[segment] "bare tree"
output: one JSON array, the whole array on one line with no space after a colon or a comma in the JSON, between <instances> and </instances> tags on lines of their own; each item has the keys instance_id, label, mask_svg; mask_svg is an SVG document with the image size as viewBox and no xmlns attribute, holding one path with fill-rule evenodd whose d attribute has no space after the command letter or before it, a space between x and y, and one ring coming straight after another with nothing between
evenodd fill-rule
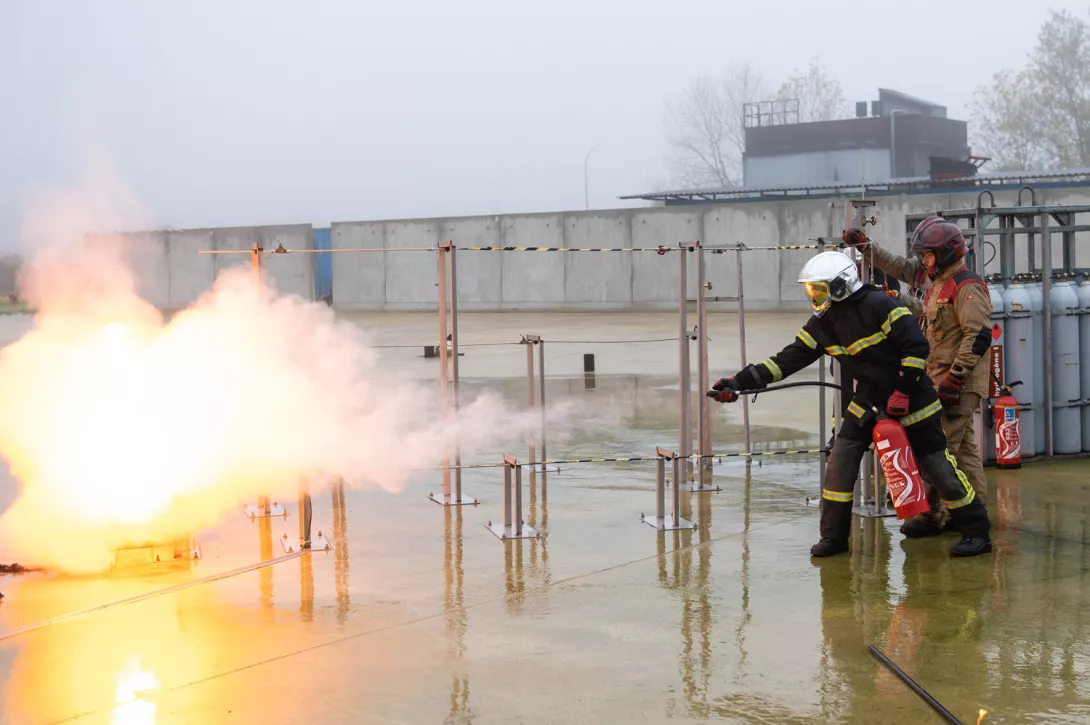
<instances>
[{"instance_id":1,"label":"bare tree","mask_svg":"<svg viewBox=\"0 0 1090 725\"><path fill-rule=\"evenodd\" d=\"M777 94L778 100L799 99L799 123L834 120L847 117L849 113L849 105L845 98L840 83L828 75L822 66L812 59L806 72L800 72L790 78L781 85Z\"/></svg>"},{"instance_id":2,"label":"bare tree","mask_svg":"<svg viewBox=\"0 0 1090 725\"><path fill-rule=\"evenodd\" d=\"M1090 166L1090 23L1065 11L1051 11L1049 20L1040 28L1037 44L1031 54L1028 66L1020 72L1002 71L994 76L992 86L977 91L973 112L975 142L994 159L994 168L999 170L1050 169Z\"/></svg>"},{"instance_id":3,"label":"bare tree","mask_svg":"<svg viewBox=\"0 0 1090 725\"><path fill-rule=\"evenodd\" d=\"M679 185L689 188L705 187L728 188L741 184L742 156L744 149L743 105L764 98L764 86L758 74L748 64L729 67L720 77L704 76L693 79L669 111L671 126L671 143L675 151L671 164Z\"/></svg>"}]
</instances>

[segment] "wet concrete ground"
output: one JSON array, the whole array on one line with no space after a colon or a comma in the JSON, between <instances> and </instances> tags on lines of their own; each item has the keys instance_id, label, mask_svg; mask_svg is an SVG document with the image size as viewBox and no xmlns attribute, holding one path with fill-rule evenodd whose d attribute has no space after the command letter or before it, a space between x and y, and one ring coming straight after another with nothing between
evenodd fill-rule
<instances>
[{"instance_id":1,"label":"wet concrete ground","mask_svg":"<svg viewBox=\"0 0 1090 725\"><path fill-rule=\"evenodd\" d=\"M617 722L916 723L941 721L868 655L867 644L876 644L965 723L987 708L985 723L1084 722L1090 717L1087 526L1090 504L1085 462L1037 464L1016 472L989 472L997 552L988 558L949 560L950 537L904 543L893 520L856 520L852 554L812 564L807 549L816 539L817 509L803 500L817 491L817 456L775 456L751 465L732 457L712 470L720 493L682 495L682 515L699 523L694 531L659 533L639 521L639 513L653 511L653 463L560 466L561 472L525 477L526 522L545 533L544 539L500 542L484 526L501 517L499 470L466 470L464 490L481 501L479 507L443 508L425 498L442 487L438 474L421 474L400 494L348 491L341 506L328 491L315 492L314 526L334 536L334 549L279 561L278 537L296 530L294 505L288 519L252 523L241 514L199 537L205 558L197 564L83 579L41 574L0 579L0 723L460 723ZM676 342L547 346L549 401L593 399L571 436L550 444L550 458L644 455L677 442ZM677 325L670 315L463 315L462 342L517 342L517 332L541 333L547 340L638 340L670 337ZM753 407L754 439L771 449L818 445L815 392L761 396ZM377 329L376 344L418 346L381 349L382 360L424 381L434 376L436 361L422 358L422 345L435 343L433 315L360 316L352 319ZM467 348L461 365L467 392L498 389L518 404L525 398L525 348L513 346ZM765 357L793 335L803 315L752 315L748 321L750 359ZM734 317L717 315L712 322L712 376L735 371ZM739 410L717 407L713 419L716 451L741 450ZM595 352L598 372L590 390L582 372L582 352ZM276 564L232 575L264 559Z\"/></svg>"}]
</instances>

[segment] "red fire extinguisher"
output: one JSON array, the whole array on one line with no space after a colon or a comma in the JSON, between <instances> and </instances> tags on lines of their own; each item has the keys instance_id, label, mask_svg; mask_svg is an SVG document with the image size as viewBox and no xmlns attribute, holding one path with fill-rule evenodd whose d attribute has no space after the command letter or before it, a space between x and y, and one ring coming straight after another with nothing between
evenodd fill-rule
<instances>
[{"instance_id":1,"label":"red fire extinguisher","mask_svg":"<svg viewBox=\"0 0 1090 725\"><path fill-rule=\"evenodd\" d=\"M1019 404L1012 394L1012 387L1022 384L1019 380L1002 387L1000 395L993 404L996 450L996 469L1017 469L1021 467L1019 421Z\"/></svg>"},{"instance_id":2,"label":"red fire extinguisher","mask_svg":"<svg viewBox=\"0 0 1090 725\"><path fill-rule=\"evenodd\" d=\"M904 520L929 511L930 507L914 455L903 427L898 421L879 412L877 422L873 430L872 436L887 484L890 497L896 510L898 519Z\"/></svg>"}]
</instances>

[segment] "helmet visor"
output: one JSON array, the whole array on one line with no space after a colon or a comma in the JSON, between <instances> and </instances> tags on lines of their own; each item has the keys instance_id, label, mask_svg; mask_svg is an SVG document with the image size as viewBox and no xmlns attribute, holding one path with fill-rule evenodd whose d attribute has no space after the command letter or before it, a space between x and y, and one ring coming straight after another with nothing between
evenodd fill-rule
<instances>
[{"instance_id":1,"label":"helmet visor","mask_svg":"<svg viewBox=\"0 0 1090 725\"><path fill-rule=\"evenodd\" d=\"M823 282L805 282L804 287L812 308L816 311L825 309L828 305L830 301L829 296L829 287L827 283Z\"/></svg>"}]
</instances>

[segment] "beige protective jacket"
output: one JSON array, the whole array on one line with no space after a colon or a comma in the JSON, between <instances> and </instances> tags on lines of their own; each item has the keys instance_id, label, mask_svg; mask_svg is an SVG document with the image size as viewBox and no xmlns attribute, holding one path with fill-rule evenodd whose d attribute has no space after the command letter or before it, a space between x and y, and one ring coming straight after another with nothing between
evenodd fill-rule
<instances>
[{"instance_id":1,"label":"beige protective jacket","mask_svg":"<svg viewBox=\"0 0 1090 725\"><path fill-rule=\"evenodd\" d=\"M926 372L938 388L951 366L957 364L968 372L962 391L987 397L989 392L989 366L986 360L980 364L991 343L991 300L986 286L979 276L967 269L962 260L942 271L931 283L922 301L904 292L899 297L919 319L930 346ZM860 247L865 258L888 275L919 287L928 277L921 261L898 256L872 243Z\"/></svg>"}]
</instances>

